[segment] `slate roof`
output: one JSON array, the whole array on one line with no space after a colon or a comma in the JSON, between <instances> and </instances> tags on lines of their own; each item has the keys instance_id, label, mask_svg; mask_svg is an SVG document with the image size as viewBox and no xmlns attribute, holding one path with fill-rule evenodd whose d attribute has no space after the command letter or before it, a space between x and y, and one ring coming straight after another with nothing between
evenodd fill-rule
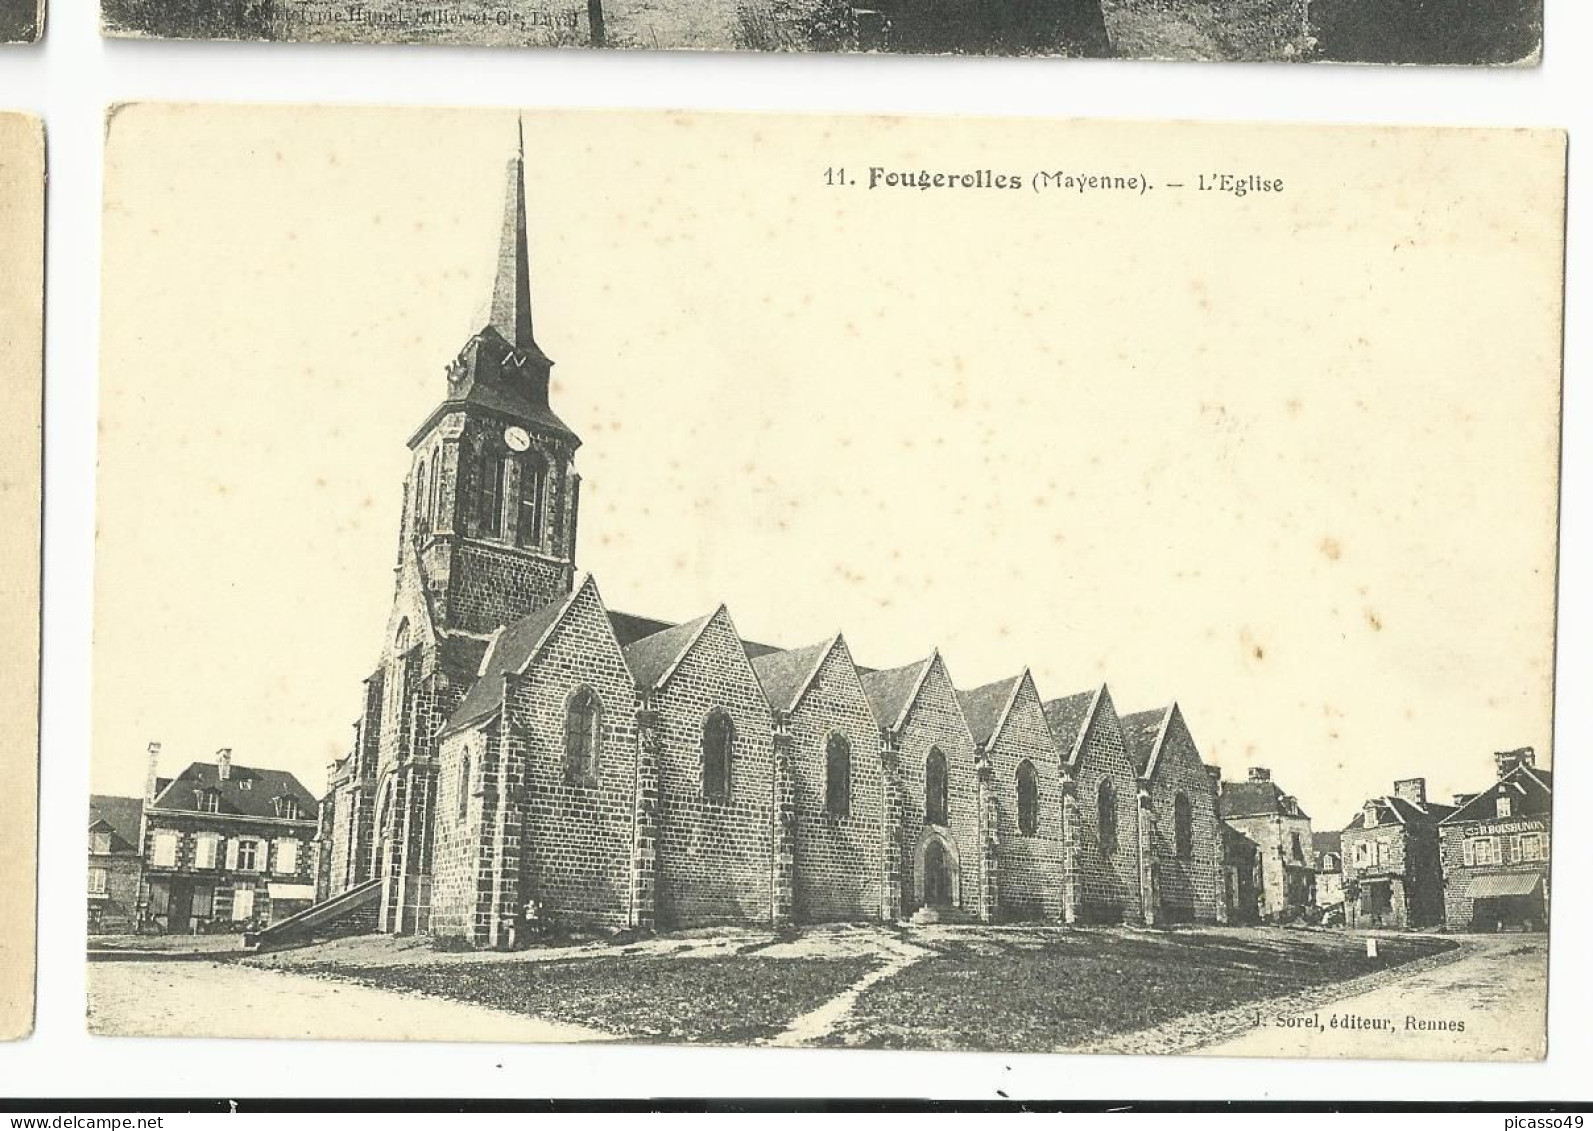
<instances>
[{"instance_id":1,"label":"slate roof","mask_svg":"<svg viewBox=\"0 0 1593 1131\"><path fill-rule=\"evenodd\" d=\"M957 697L975 742L981 745L990 741L1002 719L1002 714L1023 676L1021 672L1017 675L970 690L957 692Z\"/></svg>"},{"instance_id":2,"label":"slate roof","mask_svg":"<svg viewBox=\"0 0 1593 1131\"><path fill-rule=\"evenodd\" d=\"M1514 815L1520 817L1545 816L1551 811L1552 788L1552 772L1522 765L1514 769L1502 779L1478 794L1458 809L1452 809L1444 819L1445 823L1496 819L1494 801L1501 793L1501 786L1510 789L1510 793L1520 801ZM1521 791L1514 790L1513 785L1520 785Z\"/></svg>"},{"instance_id":3,"label":"slate roof","mask_svg":"<svg viewBox=\"0 0 1593 1131\"><path fill-rule=\"evenodd\" d=\"M762 686L770 707L776 710L788 711L793 708L799 695L838 639L834 638L798 649L766 653L751 658L753 668Z\"/></svg>"},{"instance_id":4,"label":"slate roof","mask_svg":"<svg viewBox=\"0 0 1593 1131\"><path fill-rule=\"evenodd\" d=\"M278 815L273 802L278 797L290 797L298 801L302 820L315 820L316 800L291 772L233 765L227 780L221 780L219 766L212 762L193 762L160 792L152 807L166 810L201 812L196 794L215 789L219 794L219 813L276 819Z\"/></svg>"},{"instance_id":5,"label":"slate roof","mask_svg":"<svg viewBox=\"0 0 1593 1131\"><path fill-rule=\"evenodd\" d=\"M624 649L639 640L675 626L675 622L666 621L610 610L608 614L610 623L620 647Z\"/></svg>"},{"instance_id":6,"label":"slate roof","mask_svg":"<svg viewBox=\"0 0 1593 1131\"><path fill-rule=\"evenodd\" d=\"M1226 818L1235 818L1270 815L1293 815L1303 817L1309 816L1296 804L1293 813L1284 805L1284 798L1289 796L1273 782L1246 782L1223 782L1218 801L1219 816Z\"/></svg>"},{"instance_id":7,"label":"slate roof","mask_svg":"<svg viewBox=\"0 0 1593 1131\"><path fill-rule=\"evenodd\" d=\"M506 387L498 382L479 379L467 383L462 392L454 392L444 398L430 416L467 404L484 409L497 415L530 425L540 430L555 432L573 440L575 432L547 406L539 403L525 392L512 386ZM485 333L496 333L494 329L489 328Z\"/></svg>"},{"instance_id":8,"label":"slate roof","mask_svg":"<svg viewBox=\"0 0 1593 1131\"><path fill-rule=\"evenodd\" d=\"M608 615L617 639L623 650L638 641L667 629L678 626L676 622L655 619L627 613L610 611ZM787 650L775 645L743 640L743 648L749 659Z\"/></svg>"},{"instance_id":9,"label":"slate roof","mask_svg":"<svg viewBox=\"0 0 1593 1131\"><path fill-rule=\"evenodd\" d=\"M710 613L691 621L671 627L638 640L624 649L624 656L639 689L653 689L662 677L693 642L715 613Z\"/></svg>"},{"instance_id":10,"label":"slate roof","mask_svg":"<svg viewBox=\"0 0 1593 1131\"><path fill-rule=\"evenodd\" d=\"M1099 693L1098 689L1054 699L1043 704L1042 709L1064 759L1070 756L1089 717L1091 707Z\"/></svg>"},{"instance_id":11,"label":"slate roof","mask_svg":"<svg viewBox=\"0 0 1593 1131\"><path fill-rule=\"evenodd\" d=\"M1139 712L1123 716L1121 720L1125 742L1138 774L1142 776L1146 773L1155 747L1155 742L1170 708L1164 707L1152 710Z\"/></svg>"},{"instance_id":12,"label":"slate roof","mask_svg":"<svg viewBox=\"0 0 1593 1131\"><path fill-rule=\"evenodd\" d=\"M1336 831L1313 831L1312 838L1313 849L1319 860L1325 854L1331 853L1342 857L1341 840L1341 833Z\"/></svg>"},{"instance_id":13,"label":"slate roof","mask_svg":"<svg viewBox=\"0 0 1593 1131\"><path fill-rule=\"evenodd\" d=\"M445 732L459 729L489 717L502 706L502 677L507 673L518 671L527 661L544 634L560 618L579 590L563 601L549 606L520 618L504 628L483 659L480 673L445 727Z\"/></svg>"},{"instance_id":14,"label":"slate roof","mask_svg":"<svg viewBox=\"0 0 1593 1131\"><path fill-rule=\"evenodd\" d=\"M1428 801L1425 812L1413 803L1396 796L1388 795L1367 800L1378 809L1379 824L1392 823L1408 824L1425 820L1442 820L1455 812L1454 807ZM1365 828L1365 805L1345 827L1349 829Z\"/></svg>"},{"instance_id":15,"label":"slate roof","mask_svg":"<svg viewBox=\"0 0 1593 1131\"><path fill-rule=\"evenodd\" d=\"M862 676L863 686L873 708L876 719L882 727L892 727L897 724L933 655L897 668L868 672Z\"/></svg>"},{"instance_id":16,"label":"slate roof","mask_svg":"<svg viewBox=\"0 0 1593 1131\"><path fill-rule=\"evenodd\" d=\"M142 812L142 798L107 795L91 795L89 810L89 828L103 821L112 833L112 851L139 851L138 843Z\"/></svg>"}]
</instances>

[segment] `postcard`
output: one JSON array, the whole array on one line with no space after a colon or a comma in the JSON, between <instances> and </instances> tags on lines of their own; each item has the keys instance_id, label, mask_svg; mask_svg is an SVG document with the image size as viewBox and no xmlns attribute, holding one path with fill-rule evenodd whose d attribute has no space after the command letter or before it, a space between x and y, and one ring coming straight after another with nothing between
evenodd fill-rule
<instances>
[{"instance_id":1,"label":"postcard","mask_svg":"<svg viewBox=\"0 0 1593 1131\"><path fill-rule=\"evenodd\" d=\"M1196 61L1299 62L1305 61L1466 65L1536 65L1543 33L1543 0L1017 0L866 0L427 0L205 0L102 0L102 25L106 35L287 41L799 52L982 54Z\"/></svg>"},{"instance_id":2,"label":"postcard","mask_svg":"<svg viewBox=\"0 0 1593 1131\"><path fill-rule=\"evenodd\" d=\"M0 909L0 1041L25 1036L32 1031L34 1009L40 639L40 609L45 153L42 121L26 114L0 112L0 524L8 533L0 543L0 617L8 627L6 644L0 652Z\"/></svg>"},{"instance_id":3,"label":"postcard","mask_svg":"<svg viewBox=\"0 0 1593 1131\"><path fill-rule=\"evenodd\" d=\"M1559 132L922 118L140 105L118 108L108 125L89 890L89 1024L102 1033L1508 1060L1545 1055L1565 138Z\"/></svg>"}]
</instances>

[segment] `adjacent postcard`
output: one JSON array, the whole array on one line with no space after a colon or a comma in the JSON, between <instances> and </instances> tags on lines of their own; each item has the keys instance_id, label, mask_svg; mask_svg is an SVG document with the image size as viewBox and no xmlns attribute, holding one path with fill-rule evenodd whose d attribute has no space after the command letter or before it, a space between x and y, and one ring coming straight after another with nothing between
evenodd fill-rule
<instances>
[{"instance_id":1,"label":"adjacent postcard","mask_svg":"<svg viewBox=\"0 0 1593 1131\"><path fill-rule=\"evenodd\" d=\"M1545 1055L1565 138L1560 133L981 119L140 105L119 107L108 125L92 778L88 820L89 1024L98 1033L1508 1060Z\"/></svg>"},{"instance_id":2,"label":"adjacent postcard","mask_svg":"<svg viewBox=\"0 0 1593 1131\"><path fill-rule=\"evenodd\" d=\"M44 0L0 0L0 44L33 42L41 37L43 26Z\"/></svg>"},{"instance_id":3,"label":"adjacent postcard","mask_svg":"<svg viewBox=\"0 0 1593 1131\"><path fill-rule=\"evenodd\" d=\"M0 619L8 628L0 649L0 1041L31 1033L34 1018L40 633L41 491L44 292L45 147L42 121L29 115L0 112L0 527L8 533L0 543Z\"/></svg>"},{"instance_id":4,"label":"adjacent postcard","mask_svg":"<svg viewBox=\"0 0 1593 1131\"><path fill-rule=\"evenodd\" d=\"M1006 0L451 0L159 0L102 0L102 25L107 35L329 42L462 44L466 45L817 52L950 53L1208 61L1314 61L1467 65L1535 65L1541 52L1543 0Z\"/></svg>"}]
</instances>

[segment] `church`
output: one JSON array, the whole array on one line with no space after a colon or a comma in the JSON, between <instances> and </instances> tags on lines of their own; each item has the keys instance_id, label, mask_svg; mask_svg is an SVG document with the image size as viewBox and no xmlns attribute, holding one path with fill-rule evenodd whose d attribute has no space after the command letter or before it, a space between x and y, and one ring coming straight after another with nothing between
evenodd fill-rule
<instances>
[{"instance_id":1,"label":"church","mask_svg":"<svg viewBox=\"0 0 1593 1131\"><path fill-rule=\"evenodd\" d=\"M609 610L594 576L577 572L580 437L549 404L551 365L533 332L523 152L509 161L504 219L489 318L448 367L441 400L409 437L392 608L376 669L365 679L351 750L332 767L321 819L320 898L359 897L377 931L439 935L483 948L512 948L547 928L665 930L708 925L935 919L972 922L1113 923L1227 922L1216 768L1204 765L1179 705L1121 716L1106 686L1047 700L1028 668L986 686L962 689L939 651L880 669L861 665L842 635L789 648L745 640L723 604L684 624Z\"/></svg>"}]
</instances>

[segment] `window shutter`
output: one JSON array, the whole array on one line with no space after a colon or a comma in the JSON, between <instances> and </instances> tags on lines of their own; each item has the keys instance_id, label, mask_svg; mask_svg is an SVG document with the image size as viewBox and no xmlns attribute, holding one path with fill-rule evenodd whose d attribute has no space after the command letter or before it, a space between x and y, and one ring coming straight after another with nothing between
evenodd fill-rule
<instances>
[{"instance_id":1,"label":"window shutter","mask_svg":"<svg viewBox=\"0 0 1593 1131\"><path fill-rule=\"evenodd\" d=\"M1475 841L1469 838L1464 841L1463 850L1463 861L1465 866L1475 866Z\"/></svg>"},{"instance_id":2,"label":"window shutter","mask_svg":"<svg viewBox=\"0 0 1593 1131\"><path fill-rule=\"evenodd\" d=\"M275 870L279 875L292 875L298 871L298 842L292 838L281 838L276 841L275 857L276 861Z\"/></svg>"},{"instance_id":3,"label":"window shutter","mask_svg":"<svg viewBox=\"0 0 1593 1131\"><path fill-rule=\"evenodd\" d=\"M226 861L226 866L228 871L236 871L238 866L238 842L235 838L227 840Z\"/></svg>"}]
</instances>

